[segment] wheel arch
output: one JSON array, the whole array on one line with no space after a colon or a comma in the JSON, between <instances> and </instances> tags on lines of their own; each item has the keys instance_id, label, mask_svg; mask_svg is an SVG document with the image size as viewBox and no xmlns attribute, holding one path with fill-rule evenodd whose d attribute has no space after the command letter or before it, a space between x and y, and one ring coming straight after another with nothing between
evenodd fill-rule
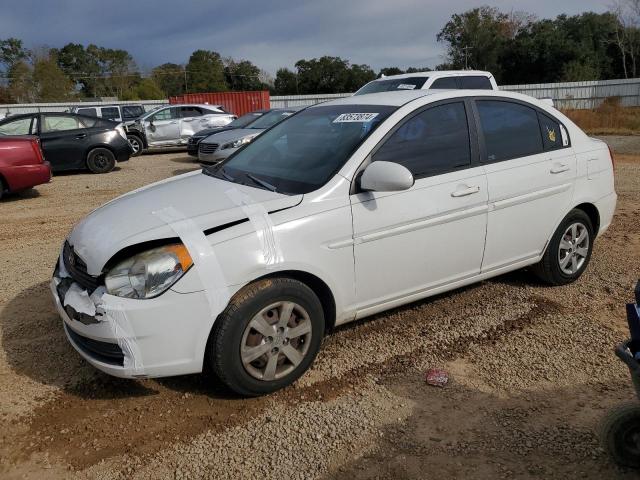
<instances>
[{"instance_id":1,"label":"wheel arch","mask_svg":"<svg viewBox=\"0 0 640 480\"><path fill-rule=\"evenodd\" d=\"M322 306L325 319L326 330L330 330L335 326L336 318L336 305L335 298L329 286L319 277L311 273L300 270L283 270L264 275L253 280L251 283L268 278L290 278L299 281L309 287L318 297Z\"/></svg>"},{"instance_id":2,"label":"wheel arch","mask_svg":"<svg viewBox=\"0 0 640 480\"><path fill-rule=\"evenodd\" d=\"M584 211L590 219L593 227L594 236L597 236L600 228L600 214L597 207L592 203L586 202L578 205L573 208L578 209Z\"/></svg>"}]
</instances>

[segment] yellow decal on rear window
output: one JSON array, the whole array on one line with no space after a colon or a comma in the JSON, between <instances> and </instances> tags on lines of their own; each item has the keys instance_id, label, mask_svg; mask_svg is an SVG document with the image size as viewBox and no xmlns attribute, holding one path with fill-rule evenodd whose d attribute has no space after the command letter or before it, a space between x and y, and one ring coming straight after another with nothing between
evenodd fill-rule
<instances>
[{"instance_id":1,"label":"yellow decal on rear window","mask_svg":"<svg viewBox=\"0 0 640 480\"><path fill-rule=\"evenodd\" d=\"M556 134L555 129L550 129L547 125L546 128L548 136L548 137L550 141L555 143L556 141Z\"/></svg>"}]
</instances>

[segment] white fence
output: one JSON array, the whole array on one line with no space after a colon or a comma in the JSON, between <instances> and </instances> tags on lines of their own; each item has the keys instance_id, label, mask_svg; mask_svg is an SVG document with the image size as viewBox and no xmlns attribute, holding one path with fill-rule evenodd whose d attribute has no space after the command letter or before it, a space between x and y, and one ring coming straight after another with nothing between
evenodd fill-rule
<instances>
[{"instance_id":1,"label":"white fence","mask_svg":"<svg viewBox=\"0 0 640 480\"><path fill-rule=\"evenodd\" d=\"M500 86L502 90L513 91L529 95L538 98L552 98L557 108L566 109L586 109L595 108L601 104L604 99L611 97L619 98L623 106L640 106L640 78L633 79L537 84ZM305 106L352 95L349 93L342 94L331 94L276 96L270 98L271 106L275 108L280 107ZM0 119L10 114L27 113L43 111L66 111L74 106L84 104L81 102L68 103L26 104L0 105ZM86 103L86 105L113 104L126 104L130 103L143 104L146 111L169 102L165 99L159 100L128 102L123 101Z\"/></svg>"},{"instance_id":2,"label":"white fence","mask_svg":"<svg viewBox=\"0 0 640 480\"><path fill-rule=\"evenodd\" d=\"M125 105L134 103L143 105L146 111L148 111L161 105L167 104L170 102L167 99L163 100L130 101L94 102L79 102L57 103L43 103L21 104L0 104L0 119L10 115L27 113L46 112L64 112L75 106L119 105L120 104Z\"/></svg>"}]
</instances>

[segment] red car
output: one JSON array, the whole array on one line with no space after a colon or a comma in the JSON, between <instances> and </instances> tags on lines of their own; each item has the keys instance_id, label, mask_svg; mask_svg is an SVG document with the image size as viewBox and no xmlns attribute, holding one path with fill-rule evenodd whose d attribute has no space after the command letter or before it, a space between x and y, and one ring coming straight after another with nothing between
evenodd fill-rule
<instances>
[{"instance_id":1,"label":"red car","mask_svg":"<svg viewBox=\"0 0 640 480\"><path fill-rule=\"evenodd\" d=\"M49 162L45 161L43 155L38 138L34 136L0 136L0 199L3 194L23 190L38 185L49 182L51 178L51 170Z\"/></svg>"}]
</instances>

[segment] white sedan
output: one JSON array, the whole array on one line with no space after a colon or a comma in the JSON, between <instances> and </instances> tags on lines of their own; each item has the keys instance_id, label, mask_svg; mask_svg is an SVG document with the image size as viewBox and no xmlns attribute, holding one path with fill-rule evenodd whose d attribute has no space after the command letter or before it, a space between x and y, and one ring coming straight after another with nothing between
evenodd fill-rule
<instances>
[{"instance_id":1,"label":"white sedan","mask_svg":"<svg viewBox=\"0 0 640 480\"><path fill-rule=\"evenodd\" d=\"M314 106L288 117L220 164L154 184L111 201L82 220L66 239L50 286L70 342L87 361L99 369L118 377L141 378L196 373L210 367L227 386L243 395L261 395L286 386L301 376L314 360L326 331L334 326L530 265L538 276L554 286L576 281L588 266L595 239L609 227L616 202L611 155L605 143L590 138L555 108L524 95L495 91L444 91L422 90L354 96Z\"/></svg>"}]
</instances>

